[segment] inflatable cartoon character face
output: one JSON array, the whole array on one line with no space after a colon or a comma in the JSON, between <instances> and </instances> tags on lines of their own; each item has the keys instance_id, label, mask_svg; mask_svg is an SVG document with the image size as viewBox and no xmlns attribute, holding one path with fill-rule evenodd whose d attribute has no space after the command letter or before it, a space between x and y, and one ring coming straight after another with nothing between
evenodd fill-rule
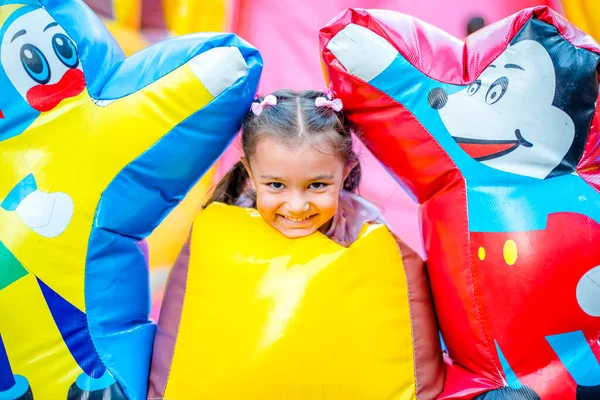
<instances>
[{"instance_id":1,"label":"inflatable cartoon character face","mask_svg":"<svg viewBox=\"0 0 600 400\"><path fill-rule=\"evenodd\" d=\"M45 9L40 8L16 18L8 27L2 39L1 63L10 81L21 96L34 109L41 112L50 111L66 98L77 96L85 89L85 79L75 43Z\"/></svg>"},{"instance_id":2,"label":"inflatable cartoon character face","mask_svg":"<svg viewBox=\"0 0 600 400\"><path fill-rule=\"evenodd\" d=\"M428 99L431 106L439 111L443 123L461 148L477 161L496 169L521 175L544 179L560 164L573 143L575 128L573 122L567 113L552 104L555 96L556 77L551 57L541 44L533 40L523 40L509 47L468 87L450 96L440 87L431 91Z\"/></svg>"}]
</instances>

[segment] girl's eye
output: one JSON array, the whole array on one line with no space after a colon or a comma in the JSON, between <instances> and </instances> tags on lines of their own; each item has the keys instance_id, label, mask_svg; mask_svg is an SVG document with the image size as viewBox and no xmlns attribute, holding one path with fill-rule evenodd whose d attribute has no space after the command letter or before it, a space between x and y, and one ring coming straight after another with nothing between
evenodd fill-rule
<instances>
[{"instance_id":1,"label":"girl's eye","mask_svg":"<svg viewBox=\"0 0 600 400\"><path fill-rule=\"evenodd\" d=\"M280 190L284 188L284 185L282 183L278 182L272 182L268 183L268 185L271 189L277 190Z\"/></svg>"},{"instance_id":2,"label":"girl's eye","mask_svg":"<svg viewBox=\"0 0 600 400\"><path fill-rule=\"evenodd\" d=\"M320 182L314 182L308 187L315 190L318 190L323 189L328 186L328 184Z\"/></svg>"}]
</instances>

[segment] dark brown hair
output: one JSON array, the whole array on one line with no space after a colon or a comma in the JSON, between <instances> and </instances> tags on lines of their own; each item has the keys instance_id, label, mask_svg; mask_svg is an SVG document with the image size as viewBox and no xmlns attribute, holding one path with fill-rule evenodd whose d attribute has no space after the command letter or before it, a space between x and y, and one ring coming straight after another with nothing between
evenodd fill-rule
<instances>
[{"instance_id":1,"label":"dark brown hair","mask_svg":"<svg viewBox=\"0 0 600 400\"><path fill-rule=\"evenodd\" d=\"M361 175L360 163L352 145L352 138L349 123L342 112L337 112L328 107L316 107L315 100L319 97L327 97L324 92L309 90L298 92L286 89L277 91L271 94L277 98L277 104L273 106L266 106L258 117L250 110L246 115L242 125L242 133L241 142L243 154L246 160L250 160L253 155L259 139L263 137L269 137L284 141L288 145L293 146L309 141L319 146L324 142L334 148L345 163L356 162L356 166L352 170L344 182L343 188L348 191L355 192L359 186ZM220 181L205 206L213 202L219 202L235 205L239 198L248 191L248 183L249 175L241 161L238 161ZM260 102L265 98L259 97L256 101Z\"/></svg>"}]
</instances>

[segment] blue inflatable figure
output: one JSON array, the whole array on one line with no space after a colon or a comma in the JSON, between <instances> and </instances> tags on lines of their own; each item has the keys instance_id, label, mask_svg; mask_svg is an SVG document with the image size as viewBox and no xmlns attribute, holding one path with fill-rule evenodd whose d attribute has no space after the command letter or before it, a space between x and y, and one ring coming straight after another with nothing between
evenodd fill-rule
<instances>
[{"instance_id":1,"label":"blue inflatable figure","mask_svg":"<svg viewBox=\"0 0 600 400\"><path fill-rule=\"evenodd\" d=\"M148 319L150 303L147 265L140 244L222 153L238 131L242 119L253 100L263 63L257 50L233 34L201 34L169 39L127 59L99 20L80 0L0 0L0 322L0 399L146 399L150 355L156 326Z\"/></svg>"}]
</instances>

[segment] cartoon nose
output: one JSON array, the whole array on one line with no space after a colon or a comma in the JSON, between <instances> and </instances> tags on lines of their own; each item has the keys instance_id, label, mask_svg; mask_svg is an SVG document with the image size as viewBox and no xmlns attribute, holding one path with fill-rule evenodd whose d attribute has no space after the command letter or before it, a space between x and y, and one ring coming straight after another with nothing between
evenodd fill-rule
<instances>
[{"instance_id":1,"label":"cartoon nose","mask_svg":"<svg viewBox=\"0 0 600 400\"><path fill-rule=\"evenodd\" d=\"M441 88L435 88L430 91L428 97L428 101L430 106L434 109L440 109L442 108L447 104L448 96L445 90Z\"/></svg>"}]
</instances>

